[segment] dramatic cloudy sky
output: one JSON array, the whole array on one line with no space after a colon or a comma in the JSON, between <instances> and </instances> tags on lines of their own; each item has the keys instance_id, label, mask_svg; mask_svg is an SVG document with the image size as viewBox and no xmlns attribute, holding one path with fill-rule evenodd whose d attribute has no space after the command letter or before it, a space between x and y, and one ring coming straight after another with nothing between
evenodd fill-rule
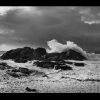
<instances>
[{"instance_id":1,"label":"dramatic cloudy sky","mask_svg":"<svg viewBox=\"0 0 100 100\"><path fill-rule=\"evenodd\" d=\"M26 46L30 46L34 47L41 46L47 47L47 41L49 41L53 39L57 39L58 41L62 43L66 43L66 41L73 41L84 49L89 51L93 51L100 52L100 7L95 7L89 6L85 7L79 6L48 6L40 6L42 7L36 6L11 6L0 6L0 50L7 50L18 47Z\"/></svg>"}]
</instances>

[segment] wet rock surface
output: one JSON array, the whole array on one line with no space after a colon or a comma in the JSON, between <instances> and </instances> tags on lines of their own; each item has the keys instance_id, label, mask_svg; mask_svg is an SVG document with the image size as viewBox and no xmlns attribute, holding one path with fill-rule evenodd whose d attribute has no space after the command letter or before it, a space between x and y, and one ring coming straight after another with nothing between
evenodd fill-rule
<instances>
[{"instance_id":1,"label":"wet rock surface","mask_svg":"<svg viewBox=\"0 0 100 100\"><path fill-rule=\"evenodd\" d=\"M81 63L74 63L75 66L79 66L83 67L87 64Z\"/></svg>"},{"instance_id":2,"label":"wet rock surface","mask_svg":"<svg viewBox=\"0 0 100 100\"><path fill-rule=\"evenodd\" d=\"M5 63L0 63L0 70L10 69L13 68Z\"/></svg>"},{"instance_id":3,"label":"wet rock surface","mask_svg":"<svg viewBox=\"0 0 100 100\"><path fill-rule=\"evenodd\" d=\"M1 59L6 60L11 59L15 61L16 62L22 63L20 62L24 63L28 61L29 60L33 59L33 55L34 49L29 47L25 47L23 48L14 49L9 51L8 51L1 56Z\"/></svg>"},{"instance_id":4,"label":"wet rock surface","mask_svg":"<svg viewBox=\"0 0 100 100\"><path fill-rule=\"evenodd\" d=\"M32 89L28 87L27 87L24 89L28 92L33 92L37 93L38 91L36 89Z\"/></svg>"},{"instance_id":5,"label":"wet rock surface","mask_svg":"<svg viewBox=\"0 0 100 100\"><path fill-rule=\"evenodd\" d=\"M44 61L38 61L33 63L38 67L40 67L50 69L54 69L55 67L56 71L58 69L67 70L71 70L73 69L69 66L65 64L67 63L56 62Z\"/></svg>"}]
</instances>

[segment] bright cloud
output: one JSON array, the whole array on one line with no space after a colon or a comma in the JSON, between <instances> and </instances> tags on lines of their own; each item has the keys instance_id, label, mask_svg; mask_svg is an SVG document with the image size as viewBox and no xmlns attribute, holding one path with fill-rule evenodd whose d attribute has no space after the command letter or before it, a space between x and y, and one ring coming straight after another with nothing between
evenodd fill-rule
<instances>
[{"instance_id":1,"label":"bright cloud","mask_svg":"<svg viewBox=\"0 0 100 100\"><path fill-rule=\"evenodd\" d=\"M10 34L12 34L16 31L9 29L4 28L6 29L4 29L0 28L0 34L5 35Z\"/></svg>"},{"instance_id":2,"label":"bright cloud","mask_svg":"<svg viewBox=\"0 0 100 100\"><path fill-rule=\"evenodd\" d=\"M0 14L1 16L6 15L9 11L18 10L18 11L17 15L30 14L35 14L40 15L41 13L41 11L36 8L38 7L26 6L1 6L0 9Z\"/></svg>"},{"instance_id":3,"label":"bright cloud","mask_svg":"<svg viewBox=\"0 0 100 100\"><path fill-rule=\"evenodd\" d=\"M52 53L52 52L56 52L60 53L69 49L73 49L82 53L82 54L86 54L86 53L83 49L73 42L69 41L66 41L66 44L59 43L56 39L54 39L52 40L47 42L48 47L49 45L50 50L47 50L47 52Z\"/></svg>"},{"instance_id":4,"label":"bright cloud","mask_svg":"<svg viewBox=\"0 0 100 100\"><path fill-rule=\"evenodd\" d=\"M16 46L5 44L1 44L0 47L0 51L8 51L9 50L18 48L20 46Z\"/></svg>"},{"instance_id":5,"label":"bright cloud","mask_svg":"<svg viewBox=\"0 0 100 100\"><path fill-rule=\"evenodd\" d=\"M85 23L90 25L95 24L100 24L100 17L98 20L99 14L98 13L94 14L96 13L93 13L91 9L87 8L88 9L80 10L79 13L81 16L81 21Z\"/></svg>"}]
</instances>

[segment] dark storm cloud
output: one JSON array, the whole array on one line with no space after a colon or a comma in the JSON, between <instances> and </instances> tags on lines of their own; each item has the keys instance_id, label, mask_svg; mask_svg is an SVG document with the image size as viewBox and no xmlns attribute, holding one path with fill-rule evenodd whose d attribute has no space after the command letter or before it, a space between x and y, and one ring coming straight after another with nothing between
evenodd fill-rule
<instances>
[{"instance_id":1,"label":"dark storm cloud","mask_svg":"<svg viewBox=\"0 0 100 100\"><path fill-rule=\"evenodd\" d=\"M99 41L100 33L100 26L99 22L100 18L100 7L32 7L28 9L20 9L9 10L5 15L1 16L0 17L0 26L6 29L6 28L9 29L9 32L7 29L7 31L9 35L5 35L1 37L1 33L0 36L0 43L3 44L23 45L42 46L47 46L47 41L54 39L56 39L60 42L65 43L65 41L72 41L83 47L85 49L90 50L96 50L93 48L99 48L100 40ZM9 34L11 33L10 30L13 30L14 31L13 34Z\"/></svg>"}]
</instances>

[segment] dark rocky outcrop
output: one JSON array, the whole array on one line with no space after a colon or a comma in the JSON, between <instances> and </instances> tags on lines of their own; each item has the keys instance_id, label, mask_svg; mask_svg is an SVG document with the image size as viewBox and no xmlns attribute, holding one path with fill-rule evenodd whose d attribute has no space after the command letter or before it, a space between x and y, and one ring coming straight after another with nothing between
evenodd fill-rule
<instances>
[{"instance_id":1,"label":"dark rocky outcrop","mask_svg":"<svg viewBox=\"0 0 100 100\"><path fill-rule=\"evenodd\" d=\"M60 56L61 54L60 58L62 59L69 60L79 60L80 61L87 60L87 55L85 55L77 51L70 49L66 51L61 53Z\"/></svg>"},{"instance_id":2,"label":"dark rocky outcrop","mask_svg":"<svg viewBox=\"0 0 100 100\"><path fill-rule=\"evenodd\" d=\"M37 92L37 90L36 89L32 89L28 87L27 87L24 89L28 92Z\"/></svg>"},{"instance_id":3,"label":"dark rocky outcrop","mask_svg":"<svg viewBox=\"0 0 100 100\"><path fill-rule=\"evenodd\" d=\"M35 71L25 68L23 68L19 67L19 68L16 69L16 68L11 69L7 71L9 75L10 74L11 75L12 74L16 75L15 74L26 76L29 75Z\"/></svg>"},{"instance_id":4,"label":"dark rocky outcrop","mask_svg":"<svg viewBox=\"0 0 100 100\"><path fill-rule=\"evenodd\" d=\"M24 74L25 74L29 75L34 71L26 68L21 68L21 67L17 70L20 70L18 71Z\"/></svg>"},{"instance_id":5,"label":"dark rocky outcrop","mask_svg":"<svg viewBox=\"0 0 100 100\"><path fill-rule=\"evenodd\" d=\"M73 64L75 63L67 61L64 63L72 65Z\"/></svg>"},{"instance_id":6,"label":"dark rocky outcrop","mask_svg":"<svg viewBox=\"0 0 100 100\"><path fill-rule=\"evenodd\" d=\"M83 54L77 51L70 49L66 51L61 53L49 53L45 56L45 60L52 61L57 61L70 60L77 60L81 61L89 59L87 57L87 55L83 55Z\"/></svg>"},{"instance_id":7,"label":"dark rocky outcrop","mask_svg":"<svg viewBox=\"0 0 100 100\"><path fill-rule=\"evenodd\" d=\"M38 61L33 63L38 67L47 68L54 68L54 63L48 61L44 61L40 62L42 61Z\"/></svg>"},{"instance_id":8,"label":"dark rocky outcrop","mask_svg":"<svg viewBox=\"0 0 100 100\"><path fill-rule=\"evenodd\" d=\"M64 63L56 62L44 61L40 62L38 61L33 63L38 67L51 69L55 68L57 71L57 69L68 70L72 70L72 68Z\"/></svg>"},{"instance_id":9,"label":"dark rocky outcrop","mask_svg":"<svg viewBox=\"0 0 100 100\"><path fill-rule=\"evenodd\" d=\"M33 49L29 47L26 47L22 48L15 49L8 51L1 56L1 59L6 60L11 59L15 61L16 62L20 63L24 63L28 61L28 60L32 60L33 59L33 55L34 49Z\"/></svg>"},{"instance_id":10,"label":"dark rocky outcrop","mask_svg":"<svg viewBox=\"0 0 100 100\"><path fill-rule=\"evenodd\" d=\"M47 53L45 48L38 48L34 50L33 57L35 60L44 60L45 56Z\"/></svg>"},{"instance_id":11,"label":"dark rocky outcrop","mask_svg":"<svg viewBox=\"0 0 100 100\"><path fill-rule=\"evenodd\" d=\"M13 68L5 63L0 63L0 70L10 69Z\"/></svg>"},{"instance_id":12,"label":"dark rocky outcrop","mask_svg":"<svg viewBox=\"0 0 100 100\"><path fill-rule=\"evenodd\" d=\"M24 63L30 60L40 60L44 59L45 54L46 56L46 52L45 48L40 48L34 49L29 47L26 47L22 48L15 49L8 51L1 56L1 59L6 60L11 59L15 61L16 62L20 63Z\"/></svg>"},{"instance_id":13,"label":"dark rocky outcrop","mask_svg":"<svg viewBox=\"0 0 100 100\"><path fill-rule=\"evenodd\" d=\"M87 58L87 54L86 56L85 54L78 51L77 50L69 49L60 53L47 53L45 49L46 48L39 48L41 47L34 49L29 47L25 47L23 48L14 49L9 51L8 51L1 56L1 59L8 60L6 59L11 59L18 63L26 63L28 61L34 60L38 60L38 61L34 63L37 67L52 69L54 68L57 69L67 70L71 70L73 69L69 66L65 64L73 64L72 62L64 61L67 60L76 60L81 61L89 59ZM30 75L31 72L32 74L32 71L26 68L19 68L17 71L18 71L22 74L29 75ZM79 63L75 63L75 66L84 66L84 64L80 63L79 65ZM15 71L17 70L14 70L12 71L15 73L14 71ZM3 69L2 67L1 69Z\"/></svg>"},{"instance_id":14,"label":"dark rocky outcrop","mask_svg":"<svg viewBox=\"0 0 100 100\"><path fill-rule=\"evenodd\" d=\"M22 73L18 73L12 72L9 70L8 69L7 74L15 78L20 78L22 75Z\"/></svg>"},{"instance_id":15,"label":"dark rocky outcrop","mask_svg":"<svg viewBox=\"0 0 100 100\"><path fill-rule=\"evenodd\" d=\"M57 70L59 69L66 70L73 70L72 67L71 67L67 65L59 65L55 66L56 71Z\"/></svg>"},{"instance_id":16,"label":"dark rocky outcrop","mask_svg":"<svg viewBox=\"0 0 100 100\"><path fill-rule=\"evenodd\" d=\"M11 76L15 78L18 78L27 77L31 75L34 76L34 75L39 76L46 77L46 74L44 72L36 71L38 70L33 70L26 68L18 67L20 68L12 68L7 70L6 73Z\"/></svg>"},{"instance_id":17,"label":"dark rocky outcrop","mask_svg":"<svg viewBox=\"0 0 100 100\"><path fill-rule=\"evenodd\" d=\"M45 56L45 60L48 61L61 61L60 57L60 53L49 53Z\"/></svg>"},{"instance_id":18,"label":"dark rocky outcrop","mask_svg":"<svg viewBox=\"0 0 100 100\"><path fill-rule=\"evenodd\" d=\"M75 66L79 66L83 67L87 64L83 63L74 63Z\"/></svg>"}]
</instances>

